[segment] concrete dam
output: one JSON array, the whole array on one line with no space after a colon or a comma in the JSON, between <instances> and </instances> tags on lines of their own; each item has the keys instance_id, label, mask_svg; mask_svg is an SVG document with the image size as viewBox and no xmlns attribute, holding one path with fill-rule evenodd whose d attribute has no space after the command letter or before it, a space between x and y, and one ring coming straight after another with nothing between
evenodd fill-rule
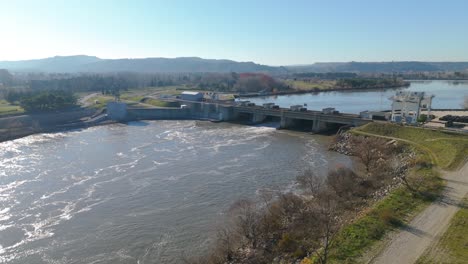
<instances>
[{"instance_id":1,"label":"concrete dam","mask_svg":"<svg viewBox=\"0 0 468 264\"><path fill-rule=\"evenodd\" d=\"M313 132L320 132L325 131L343 126L360 126L371 122L373 120L362 118L358 115L333 112L315 111L310 110L304 111L297 111L289 109L281 108L272 109L259 106L244 106L232 104L220 103L185 101L178 101L186 107L183 108L129 108L125 103L117 102L112 102L108 104L107 111L109 118L116 121L151 120L206 120L232 122L243 122L249 124L259 124L265 122L273 121L278 122L280 129L297 128L307 129Z\"/></svg>"}]
</instances>

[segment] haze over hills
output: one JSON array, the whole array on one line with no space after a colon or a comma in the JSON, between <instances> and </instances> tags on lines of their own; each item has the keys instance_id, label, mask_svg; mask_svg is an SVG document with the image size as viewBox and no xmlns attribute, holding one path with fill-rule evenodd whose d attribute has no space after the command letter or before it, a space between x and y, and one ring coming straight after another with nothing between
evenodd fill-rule
<instances>
[{"instance_id":1,"label":"haze over hills","mask_svg":"<svg viewBox=\"0 0 468 264\"><path fill-rule=\"evenodd\" d=\"M407 61L400 62L343 62L317 63L309 65L291 66L286 67L288 70L298 72L369 72L373 73L410 72L418 72L451 71L461 71L468 70L468 62L429 62Z\"/></svg>"},{"instance_id":2,"label":"haze over hills","mask_svg":"<svg viewBox=\"0 0 468 264\"><path fill-rule=\"evenodd\" d=\"M309 65L288 66L280 67L263 65L252 62L240 62L229 60L204 59L196 57L164 58L120 59L101 59L95 56L77 55L75 56L59 56L43 59L16 61L0 61L0 69L7 69L13 72L80 73L93 72L99 73L114 72L171 73L194 72L263 72L274 74L304 72L368 72L377 73L406 72L463 71L468 70L468 62L422 62L414 61L392 62L340 62L316 63Z\"/></svg>"},{"instance_id":3,"label":"haze over hills","mask_svg":"<svg viewBox=\"0 0 468 264\"><path fill-rule=\"evenodd\" d=\"M14 72L55 72L59 73L64 72L70 73L81 72L94 72L98 73L113 72L133 72L156 73L204 72L269 72L274 73L280 71L281 67L274 67L258 64L251 62L238 62L230 60L225 60L203 59L196 57L164 58L123 59L102 59L92 56L79 55L77 56L58 56L50 58L34 60L14 61L0 61L0 68L4 68Z\"/></svg>"}]
</instances>

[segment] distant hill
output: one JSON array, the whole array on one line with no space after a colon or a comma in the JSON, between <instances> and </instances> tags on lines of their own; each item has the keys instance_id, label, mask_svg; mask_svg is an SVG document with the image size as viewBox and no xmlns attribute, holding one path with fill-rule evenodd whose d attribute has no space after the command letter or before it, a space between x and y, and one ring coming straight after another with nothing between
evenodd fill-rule
<instances>
[{"instance_id":1,"label":"distant hill","mask_svg":"<svg viewBox=\"0 0 468 264\"><path fill-rule=\"evenodd\" d=\"M392 62L340 62L318 63L307 65L277 67L258 64L251 62L240 62L229 60L203 59L197 57L163 58L123 59L102 59L92 56L78 55L76 56L58 56L49 58L33 60L13 61L0 61L0 69L7 69L12 72L79 73L94 72L98 73L115 72L171 73L194 72L259 72L275 74L311 72L323 73L326 72L353 72L357 73L366 72L376 73L409 72L459 71L468 70L468 62L420 62L414 61Z\"/></svg>"},{"instance_id":2,"label":"distant hill","mask_svg":"<svg viewBox=\"0 0 468 264\"><path fill-rule=\"evenodd\" d=\"M77 56L60 56L49 58L36 60L14 61L0 61L0 69L4 68L14 72L54 72L58 73L93 72L99 73L112 72L133 72L156 73L205 72L268 72L273 73L285 70L280 67L272 67L251 62L238 62L230 60L223 60L205 59L194 57L170 58L155 58L133 59L101 59L90 56L79 55Z\"/></svg>"},{"instance_id":3,"label":"distant hill","mask_svg":"<svg viewBox=\"0 0 468 264\"><path fill-rule=\"evenodd\" d=\"M289 71L296 72L354 72L358 73L362 72L377 73L407 72L421 72L428 71L426 72L443 71L459 71L468 70L468 62L428 62L406 61L401 62L361 62L321 63L317 63L309 65L291 66L286 67Z\"/></svg>"},{"instance_id":4,"label":"distant hill","mask_svg":"<svg viewBox=\"0 0 468 264\"><path fill-rule=\"evenodd\" d=\"M94 63L100 61L100 59L93 56L77 55L75 56L58 56L49 58L32 60L12 61L0 61L0 68L8 70L14 72L75 72L83 65Z\"/></svg>"}]
</instances>

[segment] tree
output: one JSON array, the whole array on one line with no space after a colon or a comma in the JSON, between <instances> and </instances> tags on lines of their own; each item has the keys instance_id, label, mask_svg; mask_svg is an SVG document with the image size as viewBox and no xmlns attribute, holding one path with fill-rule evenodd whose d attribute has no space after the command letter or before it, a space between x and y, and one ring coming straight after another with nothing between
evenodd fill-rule
<instances>
[{"instance_id":1,"label":"tree","mask_svg":"<svg viewBox=\"0 0 468 264\"><path fill-rule=\"evenodd\" d=\"M255 202L248 200L244 199L236 202L232 208L231 211L235 216L236 223L238 228L237 229L238 234L245 239L246 245L247 247L251 247L256 250L260 237L259 218L259 211Z\"/></svg>"},{"instance_id":2,"label":"tree","mask_svg":"<svg viewBox=\"0 0 468 264\"><path fill-rule=\"evenodd\" d=\"M0 84L3 84L5 86L9 86L13 84L13 76L8 70L4 69L0 69Z\"/></svg>"},{"instance_id":3,"label":"tree","mask_svg":"<svg viewBox=\"0 0 468 264\"><path fill-rule=\"evenodd\" d=\"M309 194L313 196L316 196L321 190L324 184L324 179L315 174L312 170L308 169L296 178L296 182L298 183L300 188L307 192Z\"/></svg>"},{"instance_id":4,"label":"tree","mask_svg":"<svg viewBox=\"0 0 468 264\"><path fill-rule=\"evenodd\" d=\"M318 223L320 228L319 229L318 238L317 242L318 244L316 248L315 253L320 264L327 264L329 255L333 238L335 237L339 230L340 224L340 220L339 213L337 209L337 205L336 196L332 192L328 191L323 191L318 199L317 208L319 219Z\"/></svg>"},{"instance_id":5,"label":"tree","mask_svg":"<svg viewBox=\"0 0 468 264\"><path fill-rule=\"evenodd\" d=\"M372 172L372 170L377 168L380 162L385 162L385 157L387 152L386 145L386 140L380 138L370 137L357 136L352 138L352 149L351 151L354 156L357 157L364 166L365 170L368 175Z\"/></svg>"},{"instance_id":6,"label":"tree","mask_svg":"<svg viewBox=\"0 0 468 264\"><path fill-rule=\"evenodd\" d=\"M66 108L75 106L77 102L76 98L72 92L60 90L55 91L49 91L29 92L20 94L19 98L20 104L25 110L29 112L40 111L52 111L61 110Z\"/></svg>"}]
</instances>

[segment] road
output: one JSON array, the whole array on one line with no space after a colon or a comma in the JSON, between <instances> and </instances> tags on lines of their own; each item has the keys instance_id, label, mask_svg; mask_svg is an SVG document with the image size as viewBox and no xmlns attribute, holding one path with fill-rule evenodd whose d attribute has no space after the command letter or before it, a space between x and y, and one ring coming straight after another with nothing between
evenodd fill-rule
<instances>
[{"instance_id":1,"label":"road","mask_svg":"<svg viewBox=\"0 0 468 264\"><path fill-rule=\"evenodd\" d=\"M441 235L445 232L453 216L459 209L459 203L468 192L468 161L463 167L456 171L452 172L443 171L442 176L447 182L442 198L432 204L416 217L408 226L393 236L387 246L371 263L380 264L391 264L395 263L404 264L411 264L416 262L417 260L432 243L436 242Z\"/></svg>"},{"instance_id":2,"label":"road","mask_svg":"<svg viewBox=\"0 0 468 264\"><path fill-rule=\"evenodd\" d=\"M87 95L79 99L79 103L84 107L86 107L92 104L93 104L93 102L89 102L87 101L91 98L99 95L99 93L94 93Z\"/></svg>"}]
</instances>

